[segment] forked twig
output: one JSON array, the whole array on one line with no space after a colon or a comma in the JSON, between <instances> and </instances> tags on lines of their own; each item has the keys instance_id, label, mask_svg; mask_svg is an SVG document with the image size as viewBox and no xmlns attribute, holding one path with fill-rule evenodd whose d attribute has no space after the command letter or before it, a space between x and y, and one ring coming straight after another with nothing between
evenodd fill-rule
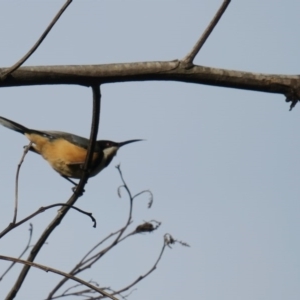
<instances>
[{"instance_id":1,"label":"forked twig","mask_svg":"<svg viewBox=\"0 0 300 300\"><path fill-rule=\"evenodd\" d=\"M21 59L12 66L5 71L3 73L1 77L4 79L10 74L20 67L36 50L46 37L60 17L70 4L71 4L72 0L67 0L63 7L60 10L49 25L48 26L37 42L34 45Z\"/></svg>"},{"instance_id":2,"label":"forked twig","mask_svg":"<svg viewBox=\"0 0 300 300\"><path fill-rule=\"evenodd\" d=\"M47 210L57 206L67 207L78 211L81 213L86 215L90 217L94 224L93 225L94 229L96 226L96 220L92 215L92 213L87 212L72 205L67 204L63 203L58 203L47 206L41 207L36 211L22 220L16 223L10 223L0 234L0 239L13 229L21 225L32 218L41 213Z\"/></svg>"},{"instance_id":3,"label":"forked twig","mask_svg":"<svg viewBox=\"0 0 300 300\"><path fill-rule=\"evenodd\" d=\"M231 1L232 0L224 0L224 1L214 17L200 38L196 43L190 52L184 57L182 61L187 64L192 64L194 59L200 50L218 22L222 16Z\"/></svg>"}]
</instances>

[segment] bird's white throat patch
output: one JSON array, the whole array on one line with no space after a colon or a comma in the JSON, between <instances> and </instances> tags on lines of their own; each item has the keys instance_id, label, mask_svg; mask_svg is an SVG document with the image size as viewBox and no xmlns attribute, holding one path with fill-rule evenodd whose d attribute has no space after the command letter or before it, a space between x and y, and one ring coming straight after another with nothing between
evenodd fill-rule
<instances>
[{"instance_id":1,"label":"bird's white throat patch","mask_svg":"<svg viewBox=\"0 0 300 300\"><path fill-rule=\"evenodd\" d=\"M116 155L118 148L119 147L109 147L111 148L107 148L103 150L104 156L104 161L108 160L107 159Z\"/></svg>"}]
</instances>

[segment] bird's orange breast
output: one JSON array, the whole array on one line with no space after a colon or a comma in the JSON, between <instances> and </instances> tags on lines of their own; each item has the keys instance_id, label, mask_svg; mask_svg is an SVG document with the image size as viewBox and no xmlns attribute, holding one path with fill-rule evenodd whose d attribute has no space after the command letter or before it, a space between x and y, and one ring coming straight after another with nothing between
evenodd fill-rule
<instances>
[{"instance_id":1,"label":"bird's orange breast","mask_svg":"<svg viewBox=\"0 0 300 300\"><path fill-rule=\"evenodd\" d=\"M84 164L87 152L87 150L83 148L73 144L66 140L61 138L51 140L47 137L42 136L37 134L25 134L28 139L33 143L33 147L44 159L48 161L51 166L59 173L64 176L75 178L80 178L82 174L82 165ZM99 154L94 152L93 159L94 160L97 158Z\"/></svg>"}]
</instances>

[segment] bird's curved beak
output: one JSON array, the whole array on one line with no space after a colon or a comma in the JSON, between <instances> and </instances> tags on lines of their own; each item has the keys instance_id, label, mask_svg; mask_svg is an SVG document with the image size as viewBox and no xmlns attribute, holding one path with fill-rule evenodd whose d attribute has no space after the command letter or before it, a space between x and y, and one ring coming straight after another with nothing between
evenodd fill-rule
<instances>
[{"instance_id":1,"label":"bird's curved beak","mask_svg":"<svg viewBox=\"0 0 300 300\"><path fill-rule=\"evenodd\" d=\"M119 148L130 143L141 141L145 141L142 139L133 139L135 140L130 140L118 143L118 148Z\"/></svg>"}]
</instances>

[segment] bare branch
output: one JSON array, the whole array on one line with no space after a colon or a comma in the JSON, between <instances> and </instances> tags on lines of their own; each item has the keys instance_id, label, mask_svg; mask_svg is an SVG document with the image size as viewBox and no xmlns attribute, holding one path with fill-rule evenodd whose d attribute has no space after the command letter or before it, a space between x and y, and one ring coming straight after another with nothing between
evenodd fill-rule
<instances>
[{"instance_id":1,"label":"bare branch","mask_svg":"<svg viewBox=\"0 0 300 300\"><path fill-rule=\"evenodd\" d=\"M118 194L120 198L121 196L121 188L124 188L126 191L129 197L130 203L130 207L129 214L127 222L127 226L129 225L132 219L133 200L140 195L147 192L150 193L150 200L148 204L149 209L150 208L152 204L153 200L153 196L150 190L145 190L133 196L132 195L129 188L126 183L125 181L119 163L116 167L119 173L121 179L123 183L118 189ZM123 229L125 231L127 227Z\"/></svg>"},{"instance_id":2,"label":"bare branch","mask_svg":"<svg viewBox=\"0 0 300 300\"><path fill-rule=\"evenodd\" d=\"M6 79L6 77L20 67L36 50L46 37L60 17L70 4L71 4L72 0L67 0L63 7L60 10L49 25L48 26L37 42L34 45L19 61L9 68L4 71L1 77L3 78L1 79Z\"/></svg>"},{"instance_id":3,"label":"bare branch","mask_svg":"<svg viewBox=\"0 0 300 300\"><path fill-rule=\"evenodd\" d=\"M223 4L221 6L214 17L202 35L193 48L190 53L189 52L183 60L183 62L189 65L191 65L192 64L194 59L200 50L218 22L222 16L231 1L232 0L224 0Z\"/></svg>"},{"instance_id":4,"label":"bare branch","mask_svg":"<svg viewBox=\"0 0 300 300\"><path fill-rule=\"evenodd\" d=\"M129 198L130 205L128 217L126 222L124 226L116 232L112 233L103 239L99 242L90 250L87 253L75 267L71 270L69 274L76 275L91 267L95 263L114 247L126 239L138 233L149 231L150 232L158 228L161 223L154 220L146 222L127 234L123 236L124 233L129 226L132 222L132 216L133 202L134 198L146 192L150 193L152 199L153 197L151 191L143 191L133 196L123 177L123 175L119 165L116 167L120 175L123 184L122 187L127 191ZM53 299L55 293L65 284L68 279L64 277L54 288L49 294L47 299ZM96 253L92 255L93 252L101 245L115 235L117 235L109 245ZM118 191L120 197L120 188L119 186ZM155 223L156 225L151 224ZM147 225L144 224L147 223Z\"/></svg>"},{"instance_id":5,"label":"bare branch","mask_svg":"<svg viewBox=\"0 0 300 300\"><path fill-rule=\"evenodd\" d=\"M95 294L95 291L92 290L88 288L88 289L74 291L74 292L70 290L73 290L77 288L82 286L82 284L77 284L68 288L63 292L59 295L52 297L51 296L51 300L57 299L65 297L74 296L82 296L88 298L86 299L91 299L92 296L88 295L91 294ZM90 280L89 283L93 284L98 287L99 287L99 284L97 282ZM102 288L102 290L106 290L111 291L110 289L106 288ZM102 297L101 295L100 297Z\"/></svg>"},{"instance_id":6,"label":"bare branch","mask_svg":"<svg viewBox=\"0 0 300 300\"><path fill-rule=\"evenodd\" d=\"M119 300L102 289L101 289L77 277L71 275L62 271L46 266L32 262L11 257L0 255L0 259L3 260L10 261L23 264L28 266L37 268L43 270L47 272L50 272L61 275L68 278L78 282L84 285L101 294L102 295L114 300Z\"/></svg>"},{"instance_id":7,"label":"bare branch","mask_svg":"<svg viewBox=\"0 0 300 300\"><path fill-rule=\"evenodd\" d=\"M33 248L28 258L28 262L32 262L50 235L53 231L60 223L69 210L71 206L73 206L77 200L81 195L88 178L89 174L89 170L94 149L97 135L100 118L100 110L101 98L100 87L96 85L92 87L93 93L93 114L89 146L88 147L87 154L83 170L83 174L77 187L73 194L67 202L65 207L59 210L58 214L48 226L39 239ZM30 264L26 264L23 268L16 282L7 296L6 300L12 299L15 297L23 283L30 268Z\"/></svg>"},{"instance_id":8,"label":"bare branch","mask_svg":"<svg viewBox=\"0 0 300 300\"><path fill-rule=\"evenodd\" d=\"M98 247L110 238L115 235L119 233L122 229L119 230L110 234L99 242L90 250L86 253L86 254L81 260L69 273L74 275L79 273L82 271L81 267L85 262L85 261L91 253L95 251ZM53 295L59 290L68 279L66 277L59 282L49 294L47 299L53 299ZM78 271L80 268L80 272Z\"/></svg>"},{"instance_id":9,"label":"bare branch","mask_svg":"<svg viewBox=\"0 0 300 300\"><path fill-rule=\"evenodd\" d=\"M41 213L47 210L57 206L67 207L78 211L81 213L86 215L90 217L92 220L94 224L93 225L94 229L96 226L96 220L92 215L92 213L87 212L76 207L75 206L63 203L56 203L58 204L53 204L48 206L42 207L41 207L35 212L28 216L22 220L16 223L10 223L0 234L0 239L9 232L13 229L21 225L32 218Z\"/></svg>"},{"instance_id":10,"label":"bare branch","mask_svg":"<svg viewBox=\"0 0 300 300\"><path fill-rule=\"evenodd\" d=\"M33 226L30 222L29 231L29 238L27 244L25 248L22 252L18 258L20 259L26 252L29 249L31 242L33 230ZM1 277L0 275L0 282L4 277L15 264L17 262L12 262L10 266L7 269L2 275Z\"/></svg>"},{"instance_id":11,"label":"bare branch","mask_svg":"<svg viewBox=\"0 0 300 300\"><path fill-rule=\"evenodd\" d=\"M5 80L0 80L0 87L24 86L58 84L69 84L89 86L92 83L110 83L140 81L176 81L239 89L271 93L282 94L286 96L287 101L295 101L300 99L300 75L288 75L255 73L213 68L194 65L190 68L186 68L186 64L182 64L178 61L169 61L167 62L150 62L128 63L99 65L57 66L43 66L21 67Z\"/></svg>"},{"instance_id":12,"label":"bare branch","mask_svg":"<svg viewBox=\"0 0 300 300\"><path fill-rule=\"evenodd\" d=\"M113 293L113 295L116 295L128 290L134 286L140 281L147 277L148 276L156 269L158 264L161 259L167 245L167 244L164 237L164 243L162 248L156 261L152 267L148 272L143 275L139 276L136 280L127 286Z\"/></svg>"},{"instance_id":13,"label":"bare branch","mask_svg":"<svg viewBox=\"0 0 300 300\"><path fill-rule=\"evenodd\" d=\"M139 276L136 280L127 286L111 294L113 295L117 295L127 290L128 290L137 284L137 283L145 278L151 274L157 267L157 266L161 259L165 250L166 246L169 246L169 248L171 244L179 243L184 246L189 246L189 245L183 242L176 240L169 234L165 234L164 237L164 243L162 248L156 261L152 267L148 272L143 275Z\"/></svg>"},{"instance_id":14,"label":"bare branch","mask_svg":"<svg viewBox=\"0 0 300 300\"><path fill-rule=\"evenodd\" d=\"M66 295L69 291L83 285L79 284L76 284L76 285L70 287L65 290L62 294L62 295ZM100 285L96 284L94 285L98 286ZM57 298L56 296L55 298Z\"/></svg>"},{"instance_id":15,"label":"bare branch","mask_svg":"<svg viewBox=\"0 0 300 300\"><path fill-rule=\"evenodd\" d=\"M18 203L18 182L20 169L24 160L24 159L30 148L32 144L32 142L30 142L28 146L25 146L23 154L19 163L17 167L16 177L15 182L15 200L14 215L13 219L12 224L15 224L16 222L17 217ZM0 237L1 239L1 235Z\"/></svg>"}]
</instances>

